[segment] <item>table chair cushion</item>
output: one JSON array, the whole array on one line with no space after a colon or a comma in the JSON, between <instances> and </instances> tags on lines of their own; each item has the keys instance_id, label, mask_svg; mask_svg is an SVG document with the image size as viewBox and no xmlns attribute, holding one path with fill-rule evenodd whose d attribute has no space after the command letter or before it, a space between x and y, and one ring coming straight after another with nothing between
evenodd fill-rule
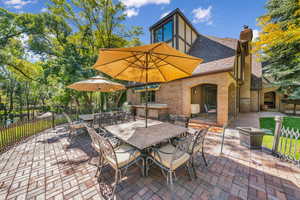
<instances>
[{"instance_id":1,"label":"table chair cushion","mask_svg":"<svg viewBox=\"0 0 300 200\"><path fill-rule=\"evenodd\" d=\"M114 149L116 156L117 161L118 163L118 167L120 168L128 164L137 158L141 155L140 151L139 151L135 148L131 146L126 144L123 144ZM117 165L114 159L110 156L106 156L106 160L113 166L111 167L117 168Z\"/></svg>"},{"instance_id":2,"label":"table chair cushion","mask_svg":"<svg viewBox=\"0 0 300 200\"><path fill-rule=\"evenodd\" d=\"M164 146L155 151L151 152L152 157L157 161L159 162L164 166L170 169L174 170L181 166L181 165L185 163L190 159L190 155L189 154L179 150L177 150L175 157L175 158L171 164L173 154L176 149L177 148L170 144L168 144ZM172 166L170 165L172 164Z\"/></svg>"},{"instance_id":3,"label":"table chair cushion","mask_svg":"<svg viewBox=\"0 0 300 200\"><path fill-rule=\"evenodd\" d=\"M75 124L71 124L70 127L74 129L80 129L85 127L83 123L77 123Z\"/></svg>"}]
</instances>

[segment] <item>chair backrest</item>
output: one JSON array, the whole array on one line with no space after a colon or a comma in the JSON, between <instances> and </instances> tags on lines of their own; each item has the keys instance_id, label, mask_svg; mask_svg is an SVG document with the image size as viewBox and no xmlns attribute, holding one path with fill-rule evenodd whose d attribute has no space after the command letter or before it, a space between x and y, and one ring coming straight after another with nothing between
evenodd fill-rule
<instances>
[{"instance_id":1,"label":"chair backrest","mask_svg":"<svg viewBox=\"0 0 300 200\"><path fill-rule=\"evenodd\" d=\"M188 153L188 150L190 145L192 141L192 137L187 137L183 140L179 140L176 145L175 150L171 153L172 152L168 152L172 154L170 162L170 168L173 168L173 163L178 159L184 154Z\"/></svg>"},{"instance_id":2,"label":"chair backrest","mask_svg":"<svg viewBox=\"0 0 300 200\"><path fill-rule=\"evenodd\" d=\"M204 110L207 114L209 110L209 109L207 104L204 104Z\"/></svg>"},{"instance_id":3,"label":"chair backrest","mask_svg":"<svg viewBox=\"0 0 300 200\"><path fill-rule=\"evenodd\" d=\"M209 128L204 129L200 130L194 134L190 134L189 138L190 137L194 138L192 139L192 143L191 143L192 145L190 149L189 147L189 153L195 153L203 149L203 148L205 137L207 133Z\"/></svg>"},{"instance_id":4,"label":"chair backrest","mask_svg":"<svg viewBox=\"0 0 300 200\"><path fill-rule=\"evenodd\" d=\"M62 113L67 120L70 126L72 124L72 120L71 119L67 113L64 112Z\"/></svg>"},{"instance_id":5,"label":"chair backrest","mask_svg":"<svg viewBox=\"0 0 300 200\"><path fill-rule=\"evenodd\" d=\"M114 167L119 168L118 166L118 162L115 151L114 150L113 146L110 141L106 138L102 136L98 135L97 136L97 140L101 140L100 147L103 157L107 162L111 164L112 162L115 163L111 166Z\"/></svg>"},{"instance_id":6,"label":"chair backrest","mask_svg":"<svg viewBox=\"0 0 300 200\"><path fill-rule=\"evenodd\" d=\"M94 128L90 127L85 123L86 124L84 124L92 140L92 141L94 148L96 148L97 151L100 152L101 147L101 143L100 145L101 140L98 139L97 135L98 135Z\"/></svg>"},{"instance_id":7,"label":"chair backrest","mask_svg":"<svg viewBox=\"0 0 300 200\"><path fill-rule=\"evenodd\" d=\"M93 124L92 122L94 129L98 123L99 128L100 126L101 128L101 113L96 113L98 114L94 114L94 115Z\"/></svg>"}]
</instances>

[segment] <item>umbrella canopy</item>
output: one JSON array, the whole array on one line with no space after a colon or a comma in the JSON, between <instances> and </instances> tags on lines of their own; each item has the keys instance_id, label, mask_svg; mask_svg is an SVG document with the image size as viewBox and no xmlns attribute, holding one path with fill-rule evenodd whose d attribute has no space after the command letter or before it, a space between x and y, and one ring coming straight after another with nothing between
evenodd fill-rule
<instances>
[{"instance_id":1,"label":"umbrella canopy","mask_svg":"<svg viewBox=\"0 0 300 200\"><path fill-rule=\"evenodd\" d=\"M194 70L203 60L199 58L187 55L171 47L165 43L163 42L153 44L135 47L123 48L117 48L101 49L99 53L99 57L97 61L94 65L93 68L103 72L114 78L124 80L147 83L154 82L166 82L185 77L190 76Z\"/></svg>"},{"instance_id":2,"label":"umbrella canopy","mask_svg":"<svg viewBox=\"0 0 300 200\"><path fill-rule=\"evenodd\" d=\"M99 57L93 68L103 72L114 78L123 80L146 83L146 97L149 95L148 94L147 84L151 82L166 82L185 77L190 76L194 70L203 60L199 58L187 55L171 47L165 43L163 42L141 46L125 48L116 48L100 49ZM145 115L145 125L147 128L148 103L146 98Z\"/></svg>"},{"instance_id":3,"label":"umbrella canopy","mask_svg":"<svg viewBox=\"0 0 300 200\"><path fill-rule=\"evenodd\" d=\"M89 79L77 82L74 83L66 87L80 91L91 91L108 92L112 92L114 91L126 89L124 85L109 80L101 76L96 76Z\"/></svg>"}]
</instances>

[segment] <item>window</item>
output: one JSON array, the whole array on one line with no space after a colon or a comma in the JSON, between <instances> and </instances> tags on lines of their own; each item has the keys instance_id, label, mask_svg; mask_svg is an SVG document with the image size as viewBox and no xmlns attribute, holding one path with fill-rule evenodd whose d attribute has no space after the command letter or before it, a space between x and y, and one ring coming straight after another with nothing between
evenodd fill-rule
<instances>
[{"instance_id":1,"label":"window","mask_svg":"<svg viewBox=\"0 0 300 200\"><path fill-rule=\"evenodd\" d=\"M163 26L163 41L167 41L172 39L173 33L173 22L172 20L170 21Z\"/></svg>"},{"instance_id":2,"label":"window","mask_svg":"<svg viewBox=\"0 0 300 200\"><path fill-rule=\"evenodd\" d=\"M154 34L155 36L154 35L155 39L154 37L154 42L159 42L163 41L162 28L158 28L160 29L155 30Z\"/></svg>"},{"instance_id":3,"label":"window","mask_svg":"<svg viewBox=\"0 0 300 200\"><path fill-rule=\"evenodd\" d=\"M154 31L154 42L158 42L167 41L171 40L173 36L173 21L171 20L169 21Z\"/></svg>"},{"instance_id":4,"label":"window","mask_svg":"<svg viewBox=\"0 0 300 200\"><path fill-rule=\"evenodd\" d=\"M148 91L148 103L154 103L155 101L155 91ZM146 101L145 102L146 98L146 92L141 92L140 97L141 95L141 101L140 99L141 103L145 103Z\"/></svg>"}]
</instances>

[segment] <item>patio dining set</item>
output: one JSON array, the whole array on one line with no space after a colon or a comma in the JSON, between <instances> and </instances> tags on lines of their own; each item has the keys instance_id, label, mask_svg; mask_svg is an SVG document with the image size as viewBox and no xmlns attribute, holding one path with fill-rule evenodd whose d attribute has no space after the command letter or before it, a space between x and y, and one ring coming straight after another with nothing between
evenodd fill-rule
<instances>
[{"instance_id":1,"label":"patio dining set","mask_svg":"<svg viewBox=\"0 0 300 200\"><path fill-rule=\"evenodd\" d=\"M194 159L197 153L201 153L205 164L207 166L203 150L204 139L208 129L196 130L172 121L174 123L165 122L154 120L148 120L148 128L145 127L145 121L142 119L135 119L130 113L118 111L114 113L98 113L94 114L81 116L83 119L79 122L71 121L70 117L66 114L69 124L70 139L73 139L78 129L86 129L88 134L91 138L93 148L99 153L96 176L100 182L101 180L104 167L109 166L115 170L115 178L111 195L115 194L118 183L122 180L122 175L124 175L129 167L135 165L141 169L141 176L148 176L152 165L156 165L161 169L162 175L166 177L167 183L173 191L173 183L176 178L175 171L181 167L185 167L191 180L197 178Z\"/></svg>"}]
</instances>

